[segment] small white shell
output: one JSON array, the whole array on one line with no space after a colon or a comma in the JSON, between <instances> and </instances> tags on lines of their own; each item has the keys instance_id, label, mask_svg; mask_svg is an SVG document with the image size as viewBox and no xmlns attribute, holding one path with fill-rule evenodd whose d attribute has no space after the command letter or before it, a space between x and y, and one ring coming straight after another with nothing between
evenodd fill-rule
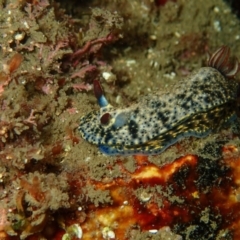
<instances>
[{"instance_id":1,"label":"small white shell","mask_svg":"<svg viewBox=\"0 0 240 240\"><path fill-rule=\"evenodd\" d=\"M102 235L104 239L110 240L111 239L115 239L115 235L114 231L110 228L108 227L104 227L102 231Z\"/></svg>"},{"instance_id":2,"label":"small white shell","mask_svg":"<svg viewBox=\"0 0 240 240\"><path fill-rule=\"evenodd\" d=\"M62 236L62 240L68 240L77 239L81 239L83 234L82 229L80 226L81 225L75 224L72 225L68 227L67 226L66 233Z\"/></svg>"},{"instance_id":3,"label":"small white shell","mask_svg":"<svg viewBox=\"0 0 240 240\"><path fill-rule=\"evenodd\" d=\"M152 194L145 191L144 191L142 192L141 192L139 197L142 202L147 202L151 199L152 195Z\"/></svg>"}]
</instances>

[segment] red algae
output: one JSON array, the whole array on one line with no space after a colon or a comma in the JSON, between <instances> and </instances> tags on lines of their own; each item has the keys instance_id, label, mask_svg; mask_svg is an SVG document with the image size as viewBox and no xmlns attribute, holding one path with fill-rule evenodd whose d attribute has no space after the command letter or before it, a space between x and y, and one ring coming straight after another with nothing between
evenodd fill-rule
<instances>
[{"instance_id":1,"label":"red algae","mask_svg":"<svg viewBox=\"0 0 240 240\"><path fill-rule=\"evenodd\" d=\"M164 6L168 0L155 0L156 7L157 6Z\"/></svg>"}]
</instances>

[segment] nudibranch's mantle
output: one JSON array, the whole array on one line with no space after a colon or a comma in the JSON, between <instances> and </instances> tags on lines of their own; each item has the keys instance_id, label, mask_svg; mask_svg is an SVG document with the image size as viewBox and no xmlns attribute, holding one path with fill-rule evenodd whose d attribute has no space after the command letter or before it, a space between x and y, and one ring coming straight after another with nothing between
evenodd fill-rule
<instances>
[{"instance_id":1,"label":"nudibranch's mantle","mask_svg":"<svg viewBox=\"0 0 240 240\"><path fill-rule=\"evenodd\" d=\"M99 82L94 80L94 90L101 110L92 112L81 118L79 129L83 138L90 142L99 146L100 150L106 154L113 155L140 154L155 154L159 153L182 138L187 136L202 137L206 136L213 131L217 129L232 116L235 114L235 109L238 84L233 78L239 70L239 65L237 59L233 65L229 65L229 47L223 46L214 53L210 58L208 62L208 67L201 68L190 76L173 87L171 91L154 95L144 97L140 102L124 109L114 109L106 100Z\"/></svg>"}]
</instances>

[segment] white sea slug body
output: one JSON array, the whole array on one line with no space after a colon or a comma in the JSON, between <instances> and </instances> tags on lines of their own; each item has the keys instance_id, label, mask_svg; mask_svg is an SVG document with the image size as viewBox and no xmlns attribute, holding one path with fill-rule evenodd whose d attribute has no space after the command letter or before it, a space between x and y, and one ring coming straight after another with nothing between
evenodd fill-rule
<instances>
[{"instance_id":1,"label":"white sea slug body","mask_svg":"<svg viewBox=\"0 0 240 240\"><path fill-rule=\"evenodd\" d=\"M119 155L142 154L148 155L160 153L168 147L184 137L188 136L203 137L214 131L231 117L235 114L236 102L238 88L238 84L233 78L239 70L239 64L236 60L234 66L230 66L229 61L229 47L223 46L214 53L210 58L208 62L208 67L201 68L190 76L173 87L171 91L145 97L138 103L127 108L119 109L114 109L107 101L104 95L99 82L94 80L94 90L100 106L100 110L92 112L81 118L80 123L79 130L83 138L92 143L97 145L103 153L110 155Z\"/></svg>"}]
</instances>

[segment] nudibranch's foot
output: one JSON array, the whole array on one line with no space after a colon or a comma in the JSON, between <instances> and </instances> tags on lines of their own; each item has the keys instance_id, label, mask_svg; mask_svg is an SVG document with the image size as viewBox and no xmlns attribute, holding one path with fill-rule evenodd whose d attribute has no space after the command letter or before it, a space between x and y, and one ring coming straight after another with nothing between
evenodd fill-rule
<instances>
[{"instance_id":1,"label":"nudibranch's foot","mask_svg":"<svg viewBox=\"0 0 240 240\"><path fill-rule=\"evenodd\" d=\"M98 146L100 151L104 154L109 155L114 155L112 156L117 155L121 155L121 151L120 153L117 149L110 146L104 145L100 145Z\"/></svg>"},{"instance_id":2,"label":"nudibranch's foot","mask_svg":"<svg viewBox=\"0 0 240 240\"><path fill-rule=\"evenodd\" d=\"M240 66L239 62L237 58L235 58L233 64L229 61L230 51L229 47L225 46L223 46L220 48L211 55L208 61L208 66L209 66L216 69L224 75L225 77L230 78L234 78L237 73L238 73L240 69Z\"/></svg>"}]
</instances>

